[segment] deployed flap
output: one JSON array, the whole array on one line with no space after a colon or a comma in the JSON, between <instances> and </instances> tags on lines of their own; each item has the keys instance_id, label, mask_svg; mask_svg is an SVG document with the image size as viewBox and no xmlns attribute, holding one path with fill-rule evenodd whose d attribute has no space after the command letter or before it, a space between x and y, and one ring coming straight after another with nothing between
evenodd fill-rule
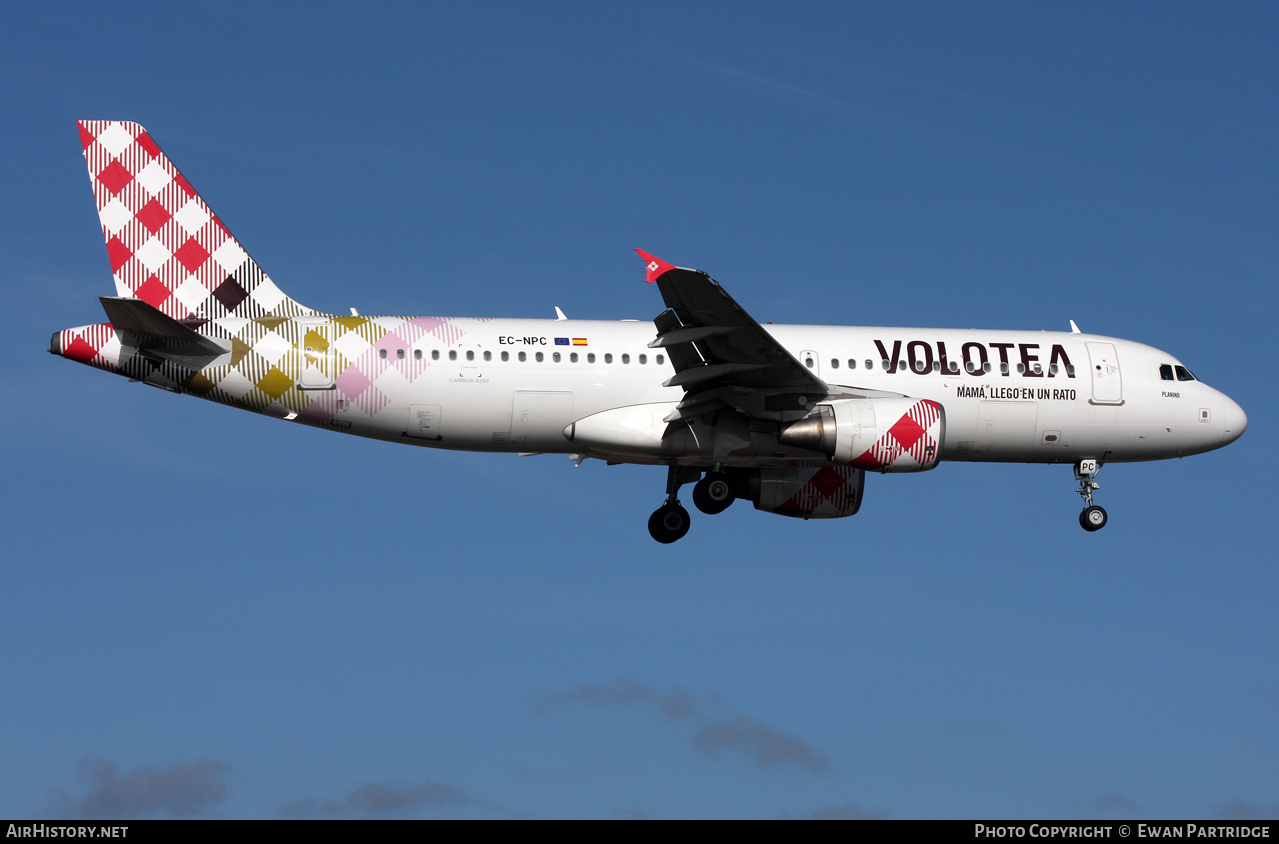
<instances>
[{"instance_id":1,"label":"deployed flap","mask_svg":"<svg viewBox=\"0 0 1279 844\"><path fill-rule=\"evenodd\" d=\"M133 335L137 348L185 356L217 356L230 351L215 340L204 336L140 299L108 297L99 297L109 320L118 333L128 332Z\"/></svg>"},{"instance_id":2,"label":"deployed flap","mask_svg":"<svg viewBox=\"0 0 1279 844\"><path fill-rule=\"evenodd\" d=\"M775 340L718 283L702 272L673 266L637 249L645 260L649 281L655 281L669 309L654 320L659 335L649 347L667 349L677 373L665 386L684 386L686 395L680 410L698 409L695 415L716 409L717 404L712 397L751 416L777 418L790 415L827 396L828 386Z\"/></svg>"}]
</instances>

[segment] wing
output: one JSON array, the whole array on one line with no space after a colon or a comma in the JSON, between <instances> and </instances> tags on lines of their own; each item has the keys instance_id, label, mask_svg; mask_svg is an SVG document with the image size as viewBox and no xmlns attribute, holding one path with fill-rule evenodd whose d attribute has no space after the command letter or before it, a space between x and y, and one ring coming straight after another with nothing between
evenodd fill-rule
<instances>
[{"instance_id":1,"label":"wing","mask_svg":"<svg viewBox=\"0 0 1279 844\"><path fill-rule=\"evenodd\" d=\"M701 271L675 267L641 250L636 250L646 262L649 283L656 282L668 309L653 320L659 334L648 346L665 349L676 371L663 385L683 387L686 396L665 421L703 416L727 406L753 418L780 420L797 418L830 393L829 387L775 340L717 282Z\"/></svg>"}]
</instances>

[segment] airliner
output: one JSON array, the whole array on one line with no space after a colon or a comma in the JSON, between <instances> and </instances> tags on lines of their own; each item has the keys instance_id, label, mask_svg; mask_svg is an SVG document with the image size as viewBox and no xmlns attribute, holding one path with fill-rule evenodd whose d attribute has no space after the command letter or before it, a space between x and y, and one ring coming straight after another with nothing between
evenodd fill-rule
<instances>
[{"instance_id":1,"label":"airliner","mask_svg":"<svg viewBox=\"0 0 1279 844\"><path fill-rule=\"evenodd\" d=\"M1238 404L1196 378L1174 355L1136 342L1084 333L1071 320L1069 332L760 324L711 277L636 249L666 308L650 322L569 320L557 307L555 320L327 314L302 305L278 289L140 125L120 121L81 121L78 125L117 295L100 299L107 321L58 331L51 337L51 353L147 384L297 423L414 446L483 452L570 454L572 459L666 466L665 502L649 517L649 532L659 543L673 543L688 532L691 518L677 495L689 483L697 510L715 515L742 498L762 511L806 519L850 517L861 507L866 473L921 472L947 461L1073 464L1084 530L1096 531L1107 523L1107 511L1093 502L1097 473L1104 464L1182 457L1223 447L1243 435L1248 419Z\"/></svg>"}]
</instances>

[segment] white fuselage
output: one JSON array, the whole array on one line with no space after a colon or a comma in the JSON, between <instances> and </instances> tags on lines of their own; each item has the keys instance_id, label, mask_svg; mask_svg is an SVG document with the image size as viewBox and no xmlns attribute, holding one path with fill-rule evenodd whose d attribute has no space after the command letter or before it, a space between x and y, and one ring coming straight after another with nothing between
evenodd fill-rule
<instances>
[{"instance_id":1,"label":"white fuselage","mask_svg":"<svg viewBox=\"0 0 1279 844\"><path fill-rule=\"evenodd\" d=\"M778 342L835 390L872 391L930 399L945 407L944 460L1070 463L1086 457L1111 462L1162 459L1206 451L1230 443L1242 433L1247 417L1230 398L1197 380L1165 380L1160 373L1181 365L1175 357L1141 343L1080 333L980 330L772 325L765 327ZM705 463L698 454L645 453L627 449L611 455L569 440L565 429L575 421L618 408L650 406L653 426L684 396L681 388L661 385L674 371L661 350L647 347L656 334L652 323L565 320L453 319L457 341L445 342L432 335L388 346L379 365L403 370L403 378L377 379L387 402L371 411L351 402L339 404L330 426L349 433L433 447L479 451L582 453L637 462ZM810 461L813 455L774 445L744 451L728 462L739 465L786 465ZM327 385L324 375L299 373L301 387L320 394ZM330 318L303 318L311 327Z\"/></svg>"}]
</instances>

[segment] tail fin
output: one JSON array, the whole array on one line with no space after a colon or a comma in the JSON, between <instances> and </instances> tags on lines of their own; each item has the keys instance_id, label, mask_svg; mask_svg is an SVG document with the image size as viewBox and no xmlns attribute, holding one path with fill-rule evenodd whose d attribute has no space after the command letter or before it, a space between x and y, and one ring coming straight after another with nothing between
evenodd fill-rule
<instances>
[{"instance_id":1,"label":"tail fin","mask_svg":"<svg viewBox=\"0 0 1279 844\"><path fill-rule=\"evenodd\" d=\"M79 121L80 134L118 295L143 300L175 320L207 320L230 316L250 318L269 316L287 317L314 312L286 296L257 265L139 124L119 121Z\"/></svg>"}]
</instances>

